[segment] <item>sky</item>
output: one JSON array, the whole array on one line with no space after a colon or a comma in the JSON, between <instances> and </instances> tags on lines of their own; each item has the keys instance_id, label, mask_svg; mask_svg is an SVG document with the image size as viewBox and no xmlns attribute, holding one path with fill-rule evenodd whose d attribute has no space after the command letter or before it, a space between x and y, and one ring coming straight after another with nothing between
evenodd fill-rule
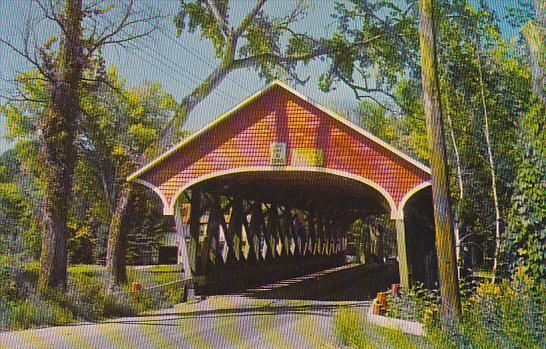
<instances>
[{"instance_id":1,"label":"sky","mask_svg":"<svg viewBox=\"0 0 546 349\"><path fill-rule=\"evenodd\" d=\"M128 86L137 86L146 81L159 81L165 90L179 100L193 89L211 72L218 62L214 57L212 45L200 37L199 33L191 34L184 32L180 38L176 37L172 17L177 12L179 0L136 0L137 9L152 5L159 8L161 12L168 15L162 22L164 30L153 33L150 37L138 40L126 47L110 46L104 52L108 65L116 65L121 75L127 79ZM197 131L265 85L254 70L245 69L231 73L212 94L191 113L185 126L189 131ZM333 108L350 109L356 104L353 93L349 88L340 85L337 89L328 93L321 92L317 86L318 78L325 68L325 63L316 60L307 67L298 68L301 78L311 77L305 86L294 85L296 89L319 103ZM0 35L16 44L28 17L38 10L29 0L0 0L0 11L3 15L0 21ZM334 29L332 16L335 4L335 0L313 0L313 5L308 17L293 29L318 36L328 37ZM15 78L16 73L29 69L29 65L8 48L0 43L0 57L2 61L0 68L0 94L7 94L14 86L2 80ZM270 0L264 7L265 12L272 15L288 14L296 2L287 0ZM238 23L251 7L253 2L244 0L232 0L230 15L234 23ZM5 117L0 114L0 154L11 146L3 138L5 131ZM503 14L505 6L514 4L517 0L489 0L492 6ZM35 34L40 39L48 36L49 27L44 23Z\"/></svg>"}]
</instances>

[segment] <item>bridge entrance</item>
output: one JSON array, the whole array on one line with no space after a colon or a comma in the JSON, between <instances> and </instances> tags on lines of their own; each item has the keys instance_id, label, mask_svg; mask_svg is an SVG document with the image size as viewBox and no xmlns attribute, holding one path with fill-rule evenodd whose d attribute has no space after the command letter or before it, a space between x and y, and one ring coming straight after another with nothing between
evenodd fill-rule
<instances>
[{"instance_id":1,"label":"bridge entrance","mask_svg":"<svg viewBox=\"0 0 546 349\"><path fill-rule=\"evenodd\" d=\"M178 260L183 263L186 276L196 278L200 284L218 285L247 279L278 278L342 264L347 253L347 231L356 220L384 214L394 221L400 279L403 286L408 286L411 280L429 277L411 266L426 266L434 257L434 230L431 224L430 169L372 135L310 100L285 84L275 81L200 131L180 143L127 178L144 185L156 192L162 201L164 214L175 216L176 228L179 235ZM436 274L431 268L427 274Z\"/></svg>"}]
</instances>

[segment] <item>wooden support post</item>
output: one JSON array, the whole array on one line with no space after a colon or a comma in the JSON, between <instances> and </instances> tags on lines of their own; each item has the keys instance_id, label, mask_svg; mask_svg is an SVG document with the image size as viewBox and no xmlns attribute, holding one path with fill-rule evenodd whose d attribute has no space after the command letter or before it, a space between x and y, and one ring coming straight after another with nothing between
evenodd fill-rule
<instances>
[{"instance_id":1,"label":"wooden support post","mask_svg":"<svg viewBox=\"0 0 546 349\"><path fill-rule=\"evenodd\" d=\"M399 271L400 277L400 283L403 288L409 288L411 280L410 279L410 271L407 253L407 249L405 228L404 219L396 219L395 222L396 226L397 238L398 260Z\"/></svg>"},{"instance_id":2,"label":"wooden support post","mask_svg":"<svg viewBox=\"0 0 546 349\"><path fill-rule=\"evenodd\" d=\"M212 243L215 238L218 245L219 230L221 210L219 209L219 205L216 205L217 200L213 198L214 199L209 199L209 216L207 224L206 234L201 255L201 263L204 273L208 273L212 257L215 259L215 263L217 263L218 250L216 246L213 256L212 251Z\"/></svg>"},{"instance_id":3,"label":"wooden support post","mask_svg":"<svg viewBox=\"0 0 546 349\"><path fill-rule=\"evenodd\" d=\"M319 255L321 254L322 234L322 221L320 216L316 216L316 235L315 250L314 255L318 256Z\"/></svg>"},{"instance_id":4,"label":"wooden support post","mask_svg":"<svg viewBox=\"0 0 546 349\"><path fill-rule=\"evenodd\" d=\"M333 219L332 222L332 253L333 255L337 255L338 251L338 242L339 230L339 226L337 220Z\"/></svg>"},{"instance_id":5,"label":"wooden support post","mask_svg":"<svg viewBox=\"0 0 546 349\"><path fill-rule=\"evenodd\" d=\"M319 229L320 237L319 255L324 255L325 253L326 242L325 244L326 237L326 222L324 218L325 217L320 217L320 231Z\"/></svg>"},{"instance_id":6,"label":"wooden support post","mask_svg":"<svg viewBox=\"0 0 546 349\"><path fill-rule=\"evenodd\" d=\"M180 204L178 201L175 205L174 217L176 230L179 238L178 251L178 255L179 263L183 264L184 279L189 279L193 277L192 273L190 260L186 242L186 230L182 221L182 217ZM184 294L183 301L193 300L195 296L193 284L192 282L188 282L184 287Z\"/></svg>"},{"instance_id":7,"label":"wooden support post","mask_svg":"<svg viewBox=\"0 0 546 349\"><path fill-rule=\"evenodd\" d=\"M282 242L284 250L284 254L287 258L291 255L291 251L290 248L292 235L291 233L290 210L286 207L284 211L282 214L282 221L281 232L283 241Z\"/></svg>"},{"instance_id":8,"label":"wooden support post","mask_svg":"<svg viewBox=\"0 0 546 349\"><path fill-rule=\"evenodd\" d=\"M261 202L255 202L252 207L251 214L251 220L249 230L247 233L248 242L250 247L247 260L253 262L257 262L260 260L259 239L261 234L262 216Z\"/></svg>"},{"instance_id":9,"label":"wooden support post","mask_svg":"<svg viewBox=\"0 0 546 349\"><path fill-rule=\"evenodd\" d=\"M190 217L189 222L190 242L188 252L191 271L193 275L202 275L202 269L198 260L201 253L201 247L199 241L200 228L201 208L201 192L197 189L193 189L190 202Z\"/></svg>"},{"instance_id":10,"label":"wooden support post","mask_svg":"<svg viewBox=\"0 0 546 349\"><path fill-rule=\"evenodd\" d=\"M304 215L302 211L298 209L294 218L294 224L296 240L296 245L297 255L301 257L302 255L303 257L304 235L304 228L305 230L304 221Z\"/></svg>"},{"instance_id":11,"label":"wooden support post","mask_svg":"<svg viewBox=\"0 0 546 349\"><path fill-rule=\"evenodd\" d=\"M333 254L333 236L334 234L333 229L333 225L332 220L329 219L327 222L327 255L330 256Z\"/></svg>"},{"instance_id":12,"label":"wooden support post","mask_svg":"<svg viewBox=\"0 0 546 349\"><path fill-rule=\"evenodd\" d=\"M264 218L264 230L263 228L264 236L264 242L267 246L265 260L275 259L275 238L274 238L276 227L276 206L272 204L267 210L266 215Z\"/></svg>"},{"instance_id":13,"label":"wooden support post","mask_svg":"<svg viewBox=\"0 0 546 349\"><path fill-rule=\"evenodd\" d=\"M234 246L234 240L236 236L240 242L243 222L243 201L239 198L234 198L232 202L231 213L230 217L229 226L226 224L225 220L222 215L221 222L223 226L228 251L226 263L231 264L239 260L240 256L240 246Z\"/></svg>"},{"instance_id":14,"label":"wooden support post","mask_svg":"<svg viewBox=\"0 0 546 349\"><path fill-rule=\"evenodd\" d=\"M301 256L305 256L306 254L306 250L305 252L307 239L308 236L307 227L304 210L299 209L297 215L297 219L299 226L300 251L299 251Z\"/></svg>"},{"instance_id":15,"label":"wooden support post","mask_svg":"<svg viewBox=\"0 0 546 349\"><path fill-rule=\"evenodd\" d=\"M314 255L315 254L316 234L316 216L314 212L309 212L308 217L308 229L309 239L308 237L309 244L308 251L310 255Z\"/></svg>"}]
</instances>

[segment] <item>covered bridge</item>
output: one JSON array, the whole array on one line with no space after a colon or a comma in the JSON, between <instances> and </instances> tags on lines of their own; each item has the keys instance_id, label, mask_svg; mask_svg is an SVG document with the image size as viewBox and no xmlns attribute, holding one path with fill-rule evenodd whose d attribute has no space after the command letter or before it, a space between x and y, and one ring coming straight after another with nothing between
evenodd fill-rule
<instances>
[{"instance_id":1,"label":"covered bridge","mask_svg":"<svg viewBox=\"0 0 546 349\"><path fill-rule=\"evenodd\" d=\"M138 182L153 190L162 199L164 215L174 215L178 231L185 239L180 239L179 256L188 276L205 275L214 270L224 272L238 268L242 263L265 264L289 260L292 264L301 259L318 257L342 260L346 249L346 232L356 219L372 215L387 214L395 221L399 268L401 283L405 285L420 272L424 257L434 253L434 233L431 224L430 172L429 168L366 131L314 102L280 81L274 81L196 133L181 142L130 176L127 180ZM209 216L206 231L198 231L203 215ZM185 224L183 207L189 207L189 224ZM243 239L248 250L243 253ZM408 209L410 201L415 209ZM226 258L219 258L223 252Z\"/></svg>"}]
</instances>

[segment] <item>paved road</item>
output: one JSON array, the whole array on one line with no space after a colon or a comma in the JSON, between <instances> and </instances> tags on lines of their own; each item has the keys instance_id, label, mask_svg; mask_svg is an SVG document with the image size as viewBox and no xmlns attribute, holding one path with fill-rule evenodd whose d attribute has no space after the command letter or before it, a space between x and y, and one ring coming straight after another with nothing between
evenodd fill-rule
<instances>
[{"instance_id":1,"label":"paved road","mask_svg":"<svg viewBox=\"0 0 546 349\"><path fill-rule=\"evenodd\" d=\"M345 306L364 311L369 304L368 298L373 293L369 287L362 286L371 284L360 279L348 284L337 285L335 289L316 286L326 284L338 275L337 271L332 273L316 273L310 276L292 279L235 294L211 296L204 300L178 305L172 308L135 317L116 319L99 323L89 323L67 326L4 333L0 333L0 348L183 348L340 348L333 330L333 317L337 309Z\"/></svg>"}]
</instances>

